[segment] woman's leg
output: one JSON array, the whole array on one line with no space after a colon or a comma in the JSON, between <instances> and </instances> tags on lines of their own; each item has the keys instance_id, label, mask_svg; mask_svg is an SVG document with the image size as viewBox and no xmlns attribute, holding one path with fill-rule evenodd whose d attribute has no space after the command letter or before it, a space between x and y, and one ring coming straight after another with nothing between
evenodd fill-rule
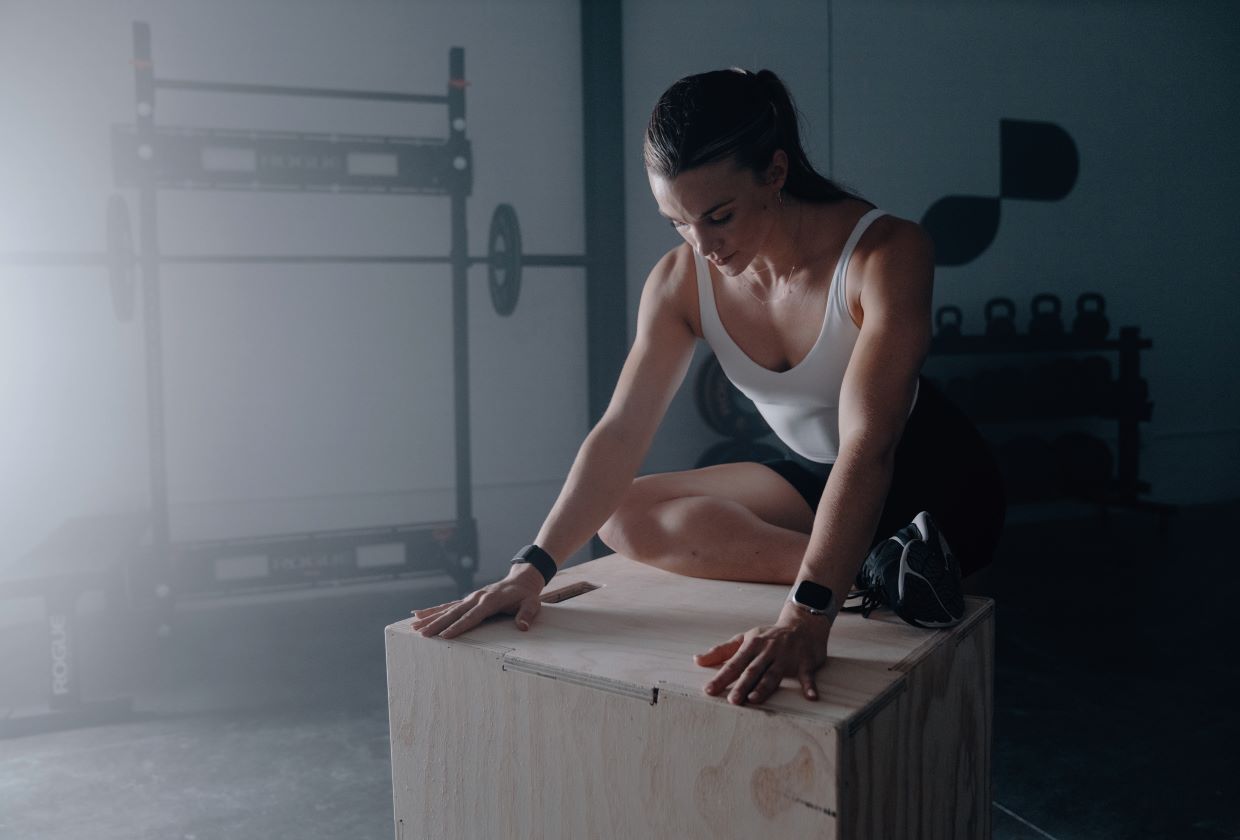
<instances>
[{"instance_id":1,"label":"woman's leg","mask_svg":"<svg viewBox=\"0 0 1240 840\"><path fill-rule=\"evenodd\" d=\"M629 558L684 575L715 579L792 584L798 573L815 517L808 503L792 485L770 467L750 462L714 466L695 470L648 475L637 478L619 508L599 531L600 538L612 549Z\"/></svg>"},{"instance_id":2,"label":"woman's leg","mask_svg":"<svg viewBox=\"0 0 1240 840\"><path fill-rule=\"evenodd\" d=\"M878 542L886 539L913 520L919 511L928 511L947 540L965 576L991 563L1002 529L1006 508L1002 479L993 452L970 421L923 378L917 404L897 449L892 483L876 535Z\"/></svg>"}]
</instances>

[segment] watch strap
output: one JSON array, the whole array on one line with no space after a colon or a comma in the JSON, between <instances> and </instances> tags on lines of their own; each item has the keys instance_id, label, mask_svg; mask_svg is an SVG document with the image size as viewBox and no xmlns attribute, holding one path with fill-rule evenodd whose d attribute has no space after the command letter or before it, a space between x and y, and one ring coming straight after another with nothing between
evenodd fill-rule
<instances>
[{"instance_id":1,"label":"watch strap","mask_svg":"<svg viewBox=\"0 0 1240 840\"><path fill-rule=\"evenodd\" d=\"M549 583L558 570L558 566L551 555L537 545L531 544L521 549L512 559L511 564L527 563L535 567L540 573L544 579L544 584Z\"/></svg>"}]
</instances>

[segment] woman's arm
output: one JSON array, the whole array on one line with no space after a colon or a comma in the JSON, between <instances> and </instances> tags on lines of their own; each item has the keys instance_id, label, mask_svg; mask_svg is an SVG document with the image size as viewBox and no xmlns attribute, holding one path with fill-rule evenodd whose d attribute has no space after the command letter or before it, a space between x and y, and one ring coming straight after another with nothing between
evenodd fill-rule
<instances>
[{"instance_id":1,"label":"woman's arm","mask_svg":"<svg viewBox=\"0 0 1240 840\"><path fill-rule=\"evenodd\" d=\"M652 271L641 296L635 340L622 369L607 410L582 445L559 496L537 536L536 543L561 562L587 542L617 508L632 483L674 394L682 383L692 359L695 339L684 310L685 278L687 247L672 250Z\"/></svg>"},{"instance_id":2,"label":"woman's arm","mask_svg":"<svg viewBox=\"0 0 1240 840\"><path fill-rule=\"evenodd\" d=\"M915 224L896 220L849 270L859 283L863 317L859 335L840 390L840 450L824 489L797 581L808 579L830 588L838 600L845 598L870 547L890 487L895 452L907 420L917 379L930 343L933 246L927 234ZM736 703L764 701L787 675L798 676L808 699L815 698L813 674L824 663L832 619L807 613L786 603L774 627L755 628L699 656L699 663L708 666L728 661L706 687L707 693L718 694L735 682L729 699Z\"/></svg>"},{"instance_id":3,"label":"woman's arm","mask_svg":"<svg viewBox=\"0 0 1240 840\"><path fill-rule=\"evenodd\" d=\"M823 494L798 580L809 579L831 588L841 598L847 594L870 547L890 486L895 453L910 411L918 377L930 344L933 246L925 232L912 223L900 223L865 262L860 297L864 315L858 340L842 383L839 412L840 449Z\"/></svg>"},{"instance_id":4,"label":"woman's arm","mask_svg":"<svg viewBox=\"0 0 1240 840\"><path fill-rule=\"evenodd\" d=\"M560 564L589 540L619 505L631 485L670 402L689 369L696 339L687 318L690 291L696 300L692 255L684 245L665 256L651 272L641 293L636 334L606 412L582 444L558 498L534 541ZM537 610L544 582L538 571L525 564L514 565L506 578L470 594L466 598L415 612L413 627L425 636L441 635L448 639L470 629L497 612L516 612L518 628L527 629Z\"/></svg>"}]
</instances>

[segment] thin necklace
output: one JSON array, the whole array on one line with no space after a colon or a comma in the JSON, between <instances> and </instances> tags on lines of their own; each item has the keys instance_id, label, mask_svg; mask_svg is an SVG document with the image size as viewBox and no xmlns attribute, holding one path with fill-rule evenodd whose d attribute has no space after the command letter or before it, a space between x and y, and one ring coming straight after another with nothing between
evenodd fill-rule
<instances>
[{"instance_id":1,"label":"thin necklace","mask_svg":"<svg viewBox=\"0 0 1240 840\"><path fill-rule=\"evenodd\" d=\"M759 296L755 294L752 287L756 284L756 276L758 272L754 271L755 278L751 279L743 273L742 277L747 281L744 287L750 296L761 303L766 305L776 300L781 300L791 294L793 286L790 280L801 264L794 264L785 277L785 288L781 293L771 295L765 298ZM802 204L798 208L798 223L793 242L794 253L798 250L799 240L803 218L804 208Z\"/></svg>"}]
</instances>

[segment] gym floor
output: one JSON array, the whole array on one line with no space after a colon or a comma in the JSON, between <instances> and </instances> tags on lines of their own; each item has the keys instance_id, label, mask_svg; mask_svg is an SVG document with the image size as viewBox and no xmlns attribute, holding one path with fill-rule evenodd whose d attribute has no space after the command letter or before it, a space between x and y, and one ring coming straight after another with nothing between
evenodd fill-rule
<instances>
[{"instance_id":1,"label":"gym floor","mask_svg":"<svg viewBox=\"0 0 1240 840\"><path fill-rule=\"evenodd\" d=\"M1240 659L1223 650L1231 593L1240 580L1231 545L1219 546L1220 525L1240 514L1240 504L1178 509L1161 538L1155 515L1117 512L1110 516L1008 524L997 565L969 581L969 589L997 599L993 821L995 838L1240 838L1240 768L1236 762L1240 731L1229 687L1240 681ZM141 714L132 722L0 740L0 837L21 840L175 838L179 840L266 837L385 839L393 837L382 629L414 608L453 596L446 583L425 579L266 602L238 602L185 611L177 632L162 649L143 642L125 664L96 657L84 680L92 694L131 694ZM42 626L7 628L0 636L0 674L38 673ZM103 624L86 641L101 651L119 631ZM19 693L8 680L0 690L0 708L30 699L2 696Z\"/></svg>"}]
</instances>

